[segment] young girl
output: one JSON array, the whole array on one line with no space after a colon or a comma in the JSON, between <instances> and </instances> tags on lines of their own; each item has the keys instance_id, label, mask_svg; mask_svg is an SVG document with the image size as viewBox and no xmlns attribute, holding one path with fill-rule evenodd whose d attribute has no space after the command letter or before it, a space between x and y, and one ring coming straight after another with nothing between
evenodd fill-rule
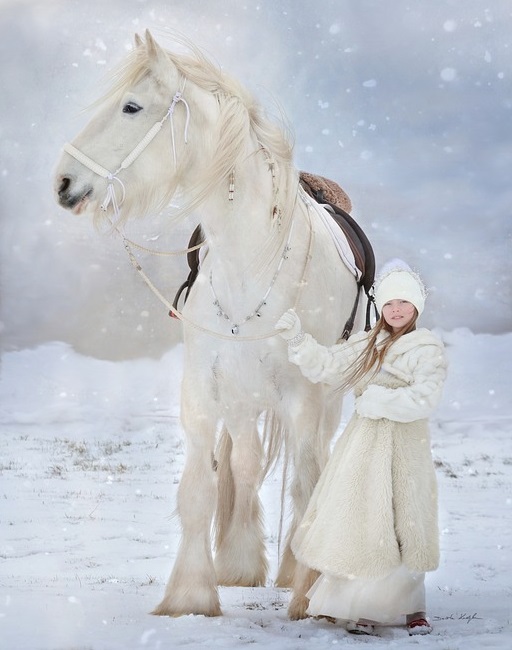
<instances>
[{"instance_id":1,"label":"young girl","mask_svg":"<svg viewBox=\"0 0 512 650\"><path fill-rule=\"evenodd\" d=\"M406 624L410 634L428 634L433 630L426 616L424 574L437 568L439 560L437 509L437 485L431 453L427 419L439 402L447 366L442 342L426 329L416 329L416 322L424 307L426 293L421 279L402 260L392 260L383 270L376 284L375 299L380 318L371 331L355 334L347 341L327 348L302 331L300 319L293 310L286 311L275 326L288 344L288 357L310 381L328 383L343 391L353 387L355 398L355 412L337 442L315 489L302 521L292 541L292 549L298 560L321 573L308 593L308 614L346 620L348 631L357 634L373 634L375 624Z\"/></svg>"}]
</instances>

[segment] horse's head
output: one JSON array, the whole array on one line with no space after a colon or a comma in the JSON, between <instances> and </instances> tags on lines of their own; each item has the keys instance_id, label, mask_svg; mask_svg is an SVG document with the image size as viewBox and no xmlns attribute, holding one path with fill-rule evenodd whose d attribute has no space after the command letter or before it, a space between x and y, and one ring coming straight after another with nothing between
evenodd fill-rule
<instances>
[{"instance_id":1,"label":"horse's head","mask_svg":"<svg viewBox=\"0 0 512 650\"><path fill-rule=\"evenodd\" d=\"M104 98L96 103L96 114L71 144L66 144L56 170L55 187L56 198L61 206L77 214L87 211L98 217L103 214L118 217L116 206L122 206L123 218L142 215L165 206L178 188L186 186L186 177L198 176L200 166L213 155L211 141L205 134L212 131L218 119L219 110L215 95L188 78L188 73L199 67L191 58L171 54L163 50L146 30L144 42L136 35L135 47L117 73L112 88Z\"/></svg>"}]
</instances>

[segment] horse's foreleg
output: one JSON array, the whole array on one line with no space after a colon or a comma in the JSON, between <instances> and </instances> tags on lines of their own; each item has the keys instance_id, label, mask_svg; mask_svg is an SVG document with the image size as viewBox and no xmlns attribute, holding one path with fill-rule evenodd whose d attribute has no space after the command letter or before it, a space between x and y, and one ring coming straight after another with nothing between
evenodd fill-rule
<instances>
[{"instance_id":1,"label":"horse's foreleg","mask_svg":"<svg viewBox=\"0 0 512 650\"><path fill-rule=\"evenodd\" d=\"M233 433L233 428L229 427L232 443L226 446L230 453L218 458L219 462L219 476L218 509L229 508L230 514L228 521L224 516L223 530L219 531L215 565L218 583L230 586L261 586L265 584L268 568L265 552L264 534L260 499L258 493L261 482L262 466L262 448L257 428L253 428L249 433L237 435ZM229 471L222 465L229 462ZM229 480L229 486L222 485Z\"/></svg>"},{"instance_id":2,"label":"horse's foreleg","mask_svg":"<svg viewBox=\"0 0 512 650\"><path fill-rule=\"evenodd\" d=\"M182 527L182 535L176 560L162 601L153 613L159 615L178 616L190 614L201 614L207 616L217 616L221 614L215 571L213 563L210 532L216 497L215 477L213 465L213 452L215 429L204 413L202 418L198 405L188 406L182 403L182 414L183 424L188 433L187 457L178 491L177 508Z\"/></svg>"}]
</instances>

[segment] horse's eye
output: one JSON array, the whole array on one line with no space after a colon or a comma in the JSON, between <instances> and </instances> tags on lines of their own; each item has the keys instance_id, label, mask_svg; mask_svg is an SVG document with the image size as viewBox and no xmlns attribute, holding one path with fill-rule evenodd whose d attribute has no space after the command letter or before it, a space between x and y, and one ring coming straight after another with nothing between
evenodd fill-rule
<instances>
[{"instance_id":1,"label":"horse's eye","mask_svg":"<svg viewBox=\"0 0 512 650\"><path fill-rule=\"evenodd\" d=\"M142 107L137 104L133 102L127 102L129 103L125 104L122 110L123 113L132 114L134 114L142 110Z\"/></svg>"}]
</instances>

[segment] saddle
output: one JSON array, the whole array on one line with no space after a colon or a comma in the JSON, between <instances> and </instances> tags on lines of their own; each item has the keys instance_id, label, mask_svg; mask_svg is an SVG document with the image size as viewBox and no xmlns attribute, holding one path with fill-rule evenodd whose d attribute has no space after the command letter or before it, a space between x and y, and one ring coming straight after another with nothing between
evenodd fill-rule
<instances>
[{"instance_id":1,"label":"saddle","mask_svg":"<svg viewBox=\"0 0 512 650\"><path fill-rule=\"evenodd\" d=\"M363 289L367 297L365 331L370 330L370 308L374 300L372 290L375 277L375 258L373 249L370 242L362 229L349 213L352 207L350 199L343 189L333 181L320 176L301 171L299 178L300 183L305 192L325 208L342 231L346 237L360 275L355 303L340 338L346 340L350 335L353 328L361 291ZM183 293L185 303L198 274L200 262L200 252L198 248L187 253L187 262L190 270L186 279L179 288L172 304L174 309L178 311L178 304ZM205 240L200 223L193 232L190 238L188 247L192 248L197 246ZM170 310L169 315L175 317L174 313Z\"/></svg>"},{"instance_id":2,"label":"saddle","mask_svg":"<svg viewBox=\"0 0 512 650\"><path fill-rule=\"evenodd\" d=\"M345 236L353 254L356 265L361 274L358 283L358 290L352 311L346 323L340 338L346 340L351 334L354 324L362 287L367 297L365 324L365 332L370 330L370 313L372 303L378 318L372 289L374 284L376 267L373 247L363 230L349 213L351 209L351 202L345 191L333 181L319 176L300 171L300 184L307 193L326 209Z\"/></svg>"}]
</instances>

